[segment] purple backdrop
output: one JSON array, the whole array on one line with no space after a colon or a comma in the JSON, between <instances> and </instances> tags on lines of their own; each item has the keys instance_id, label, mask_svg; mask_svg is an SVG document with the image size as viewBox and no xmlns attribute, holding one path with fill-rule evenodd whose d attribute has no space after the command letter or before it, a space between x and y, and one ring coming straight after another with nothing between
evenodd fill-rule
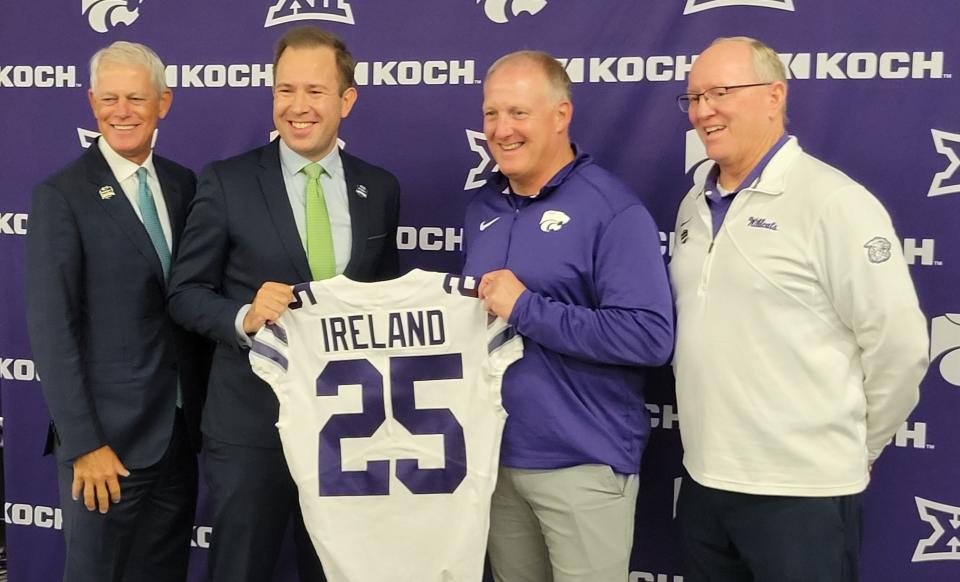
<instances>
[{"instance_id":1,"label":"purple backdrop","mask_svg":"<svg viewBox=\"0 0 960 582\"><path fill-rule=\"evenodd\" d=\"M790 72L790 129L808 151L838 166L873 191L893 214L931 327L933 364L922 387L921 403L876 466L868 496L863 576L865 582L960 580L960 319L957 271L960 242L955 226L960 206L960 83L953 76L960 65L960 5L954 0L843 0L673 0L668 2L540 0L241 0L76 0L52 3L8 3L0 23L0 87L3 139L0 146L0 381L5 428L6 502L11 581L50 581L60 578L62 549L53 460L40 456L47 418L25 331L22 284L24 246L30 190L40 179L79 155L96 126L86 102L86 59L99 47L123 39L147 43L163 57L175 96L171 114L160 126L156 150L198 170L207 162L249 149L269 139L272 45L283 30L298 23L319 23L345 38L358 60L359 101L341 134L347 149L398 174L405 191L398 244L406 267L458 270L462 207L492 167L480 129L481 75L498 55L520 48L544 49L564 60L575 83L574 140L642 193L661 228L666 256L676 208L702 161L702 149L676 105L694 55L717 35L751 35L768 41L781 52ZM648 395L656 429L644 464L631 582L681 582L673 509L680 463L678 423L669 371ZM190 580L201 580L210 531L202 496ZM294 580L287 559L277 580Z\"/></svg>"}]
</instances>

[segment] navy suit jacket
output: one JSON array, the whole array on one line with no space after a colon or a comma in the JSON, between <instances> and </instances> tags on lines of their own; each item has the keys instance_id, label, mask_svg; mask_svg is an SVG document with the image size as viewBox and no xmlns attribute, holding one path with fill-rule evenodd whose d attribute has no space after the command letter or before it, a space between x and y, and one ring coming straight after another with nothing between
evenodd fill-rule
<instances>
[{"instance_id":1,"label":"navy suit jacket","mask_svg":"<svg viewBox=\"0 0 960 582\"><path fill-rule=\"evenodd\" d=\"M238 341L234 321L242 306L252 302L262 284L269 281L293 284L312 280L305 250L299 237L282 174L279 155L279 139L267 145L226 160L213 163L203 170L171 278L170 313L179 324L216 341L202 428L204 435L226 443L246 446L281 447L277 430L278 402L270 387L251 372L247 349ZM352 229L352 253L344 274L354 280L367 282L395 278L398 273L396 238L399 209L399 184L392 174L341 151Z\"/></svg>"},{"instance_id":2,"label":"navy suit jacket","mask_svg":"<svg viewBox=\"0 0 960 582\"><path fill-rule=\"evenodd\" d=\"M209 363L209 342L176 326L166 312L166 289L161 264L144 227L95 143L78 159L37 186L33 193L26 247L26 289L28 330L46 402L52 417L51 437L57 440L57 457L64 462L108 444L128 469L143 468L157 463L165 452L173 430L178 380L184 397L184 411L193 444L199 448L199 420ZM191 170L155 155L153 161L170 218L173 243L171 251L176 252L190 202L195 192L196 180Z\"/></svg>"}]
</instances>

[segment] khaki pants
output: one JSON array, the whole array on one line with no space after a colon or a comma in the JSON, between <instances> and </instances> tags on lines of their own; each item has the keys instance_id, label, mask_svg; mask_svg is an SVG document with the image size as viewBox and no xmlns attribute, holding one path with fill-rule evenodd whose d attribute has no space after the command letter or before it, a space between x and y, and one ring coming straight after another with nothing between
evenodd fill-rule
<instances>
[{"instance_id":1,"label":"khaki pants","mask_svg":"<svg viewBox=\"0 0 960 582\"><path fill-rule=\"evenodd\" d=\"M490 535L488 548L494 579L498 582L626 582L633 539L635 507L639 483L637 475L619 475L606 465L581 465L557 470L529 470L500 467L496 488L492 498Z\"/></svg>"}]
</instances>

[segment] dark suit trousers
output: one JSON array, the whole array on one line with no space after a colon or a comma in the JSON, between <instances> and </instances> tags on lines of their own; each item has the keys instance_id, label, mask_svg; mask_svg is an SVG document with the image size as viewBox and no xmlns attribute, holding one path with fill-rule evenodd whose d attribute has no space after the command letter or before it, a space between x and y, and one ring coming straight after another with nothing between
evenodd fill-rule
<instances>
[{"instance_id":1,"label":"dark suit trousers","mask_svg":"<svg viewBox=\"0 0 960 582\"><path fill-rule=\"evenodd\" d=\"M110 506L106 514L87 510L82 499L74 502L71 497L73 474L72 462L58 464L58 478L66 551L64 582L183 582L186 578L197 493L197 459L190 446L181 411L177 411L172 439L162 459L151 467L130 470L130 476L120 479L121 501Z\"/></svg>"},{"instance_id":2,"label":"dark suit trousers","mask_svg":"<svg viewBox=\"0 0 960 582\"><path fill-rule=\"evenodd\" d=\"M858 578L858 562L862 525L862 494L827 497L802 497L746 494L710 488L700 485L685 472L678 501L678 518L683 534L686 582L856 582Z\"/></svg>"},{"instance_id":3,"label":"dark suit trousers","mask_svg":"<svg viewBox=\"0 0 960 582\"><path fill-rule=\"evenodd\" d=\"M271 582L286 528L292 518L300 582L325 582L321 564L304 526L297 496L296 486L290 474L281 449L232 445L204 436L204 471L214 505L213 528L209 556L210 582Z\"/></svg>"}]
</instances>

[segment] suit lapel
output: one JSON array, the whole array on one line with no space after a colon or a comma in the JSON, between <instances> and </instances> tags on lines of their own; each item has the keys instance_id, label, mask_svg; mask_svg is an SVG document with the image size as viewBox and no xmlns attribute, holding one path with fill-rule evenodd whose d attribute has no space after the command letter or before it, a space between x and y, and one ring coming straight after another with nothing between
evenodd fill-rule
<instances>
[{"instance_id":1,"label":"suit lapel","mask_svg":"<svg viewBox=\"0 0 960 582\"><path fill-rule=\"evenodd\" d=\"M165 284L161 263L154 247L141 221L135 212L95 142L87 150L88 179L92 185L89 195L95 197L98 205L121 229L139 253L145 258L158 280ZM106 189L112 190L112 195Z\"/></svg>"},{"instance_id":2,"label":"suit lapel","mask_svg":"<svg viewBox=\"0 0 960 582\"><path fill-rule=\"evenodd\" d=\"M167 170L163 159L154 155L153 162L161 188L171 227L171 257L175 257L178 247L179 239L185 225L186 209L183 200L184 194L178 181Z\"/></svg>"},{"instance_id":3,"label":"suit lapel","mask_svg":"<svg viewBox=\"0 0 960 582\"><path fill-rule=\"evenodd\" d=\"M264 197L275 228L281 240L282 244L300 279L296 282L312 281L312 277L307 258L294 218L282 173L279 156L279 138L263 148L260 161L261 169L258 177L262 193Z\"/></svg>"},{"instance_id":4,"label":"suit lapel","mask_svg":"<svg viewBox=\"0 0 960 582\"><path fill-rule=\"evenodd\" d=\"M344 273L349 278L355 278L353 274L363 255L368 235L368 196L366 187L363 183L363 176L356 161L352 156L341 150L341 157L345 178L351 224L352 235L351 256Z\"/></svg>"}]
</instances>

